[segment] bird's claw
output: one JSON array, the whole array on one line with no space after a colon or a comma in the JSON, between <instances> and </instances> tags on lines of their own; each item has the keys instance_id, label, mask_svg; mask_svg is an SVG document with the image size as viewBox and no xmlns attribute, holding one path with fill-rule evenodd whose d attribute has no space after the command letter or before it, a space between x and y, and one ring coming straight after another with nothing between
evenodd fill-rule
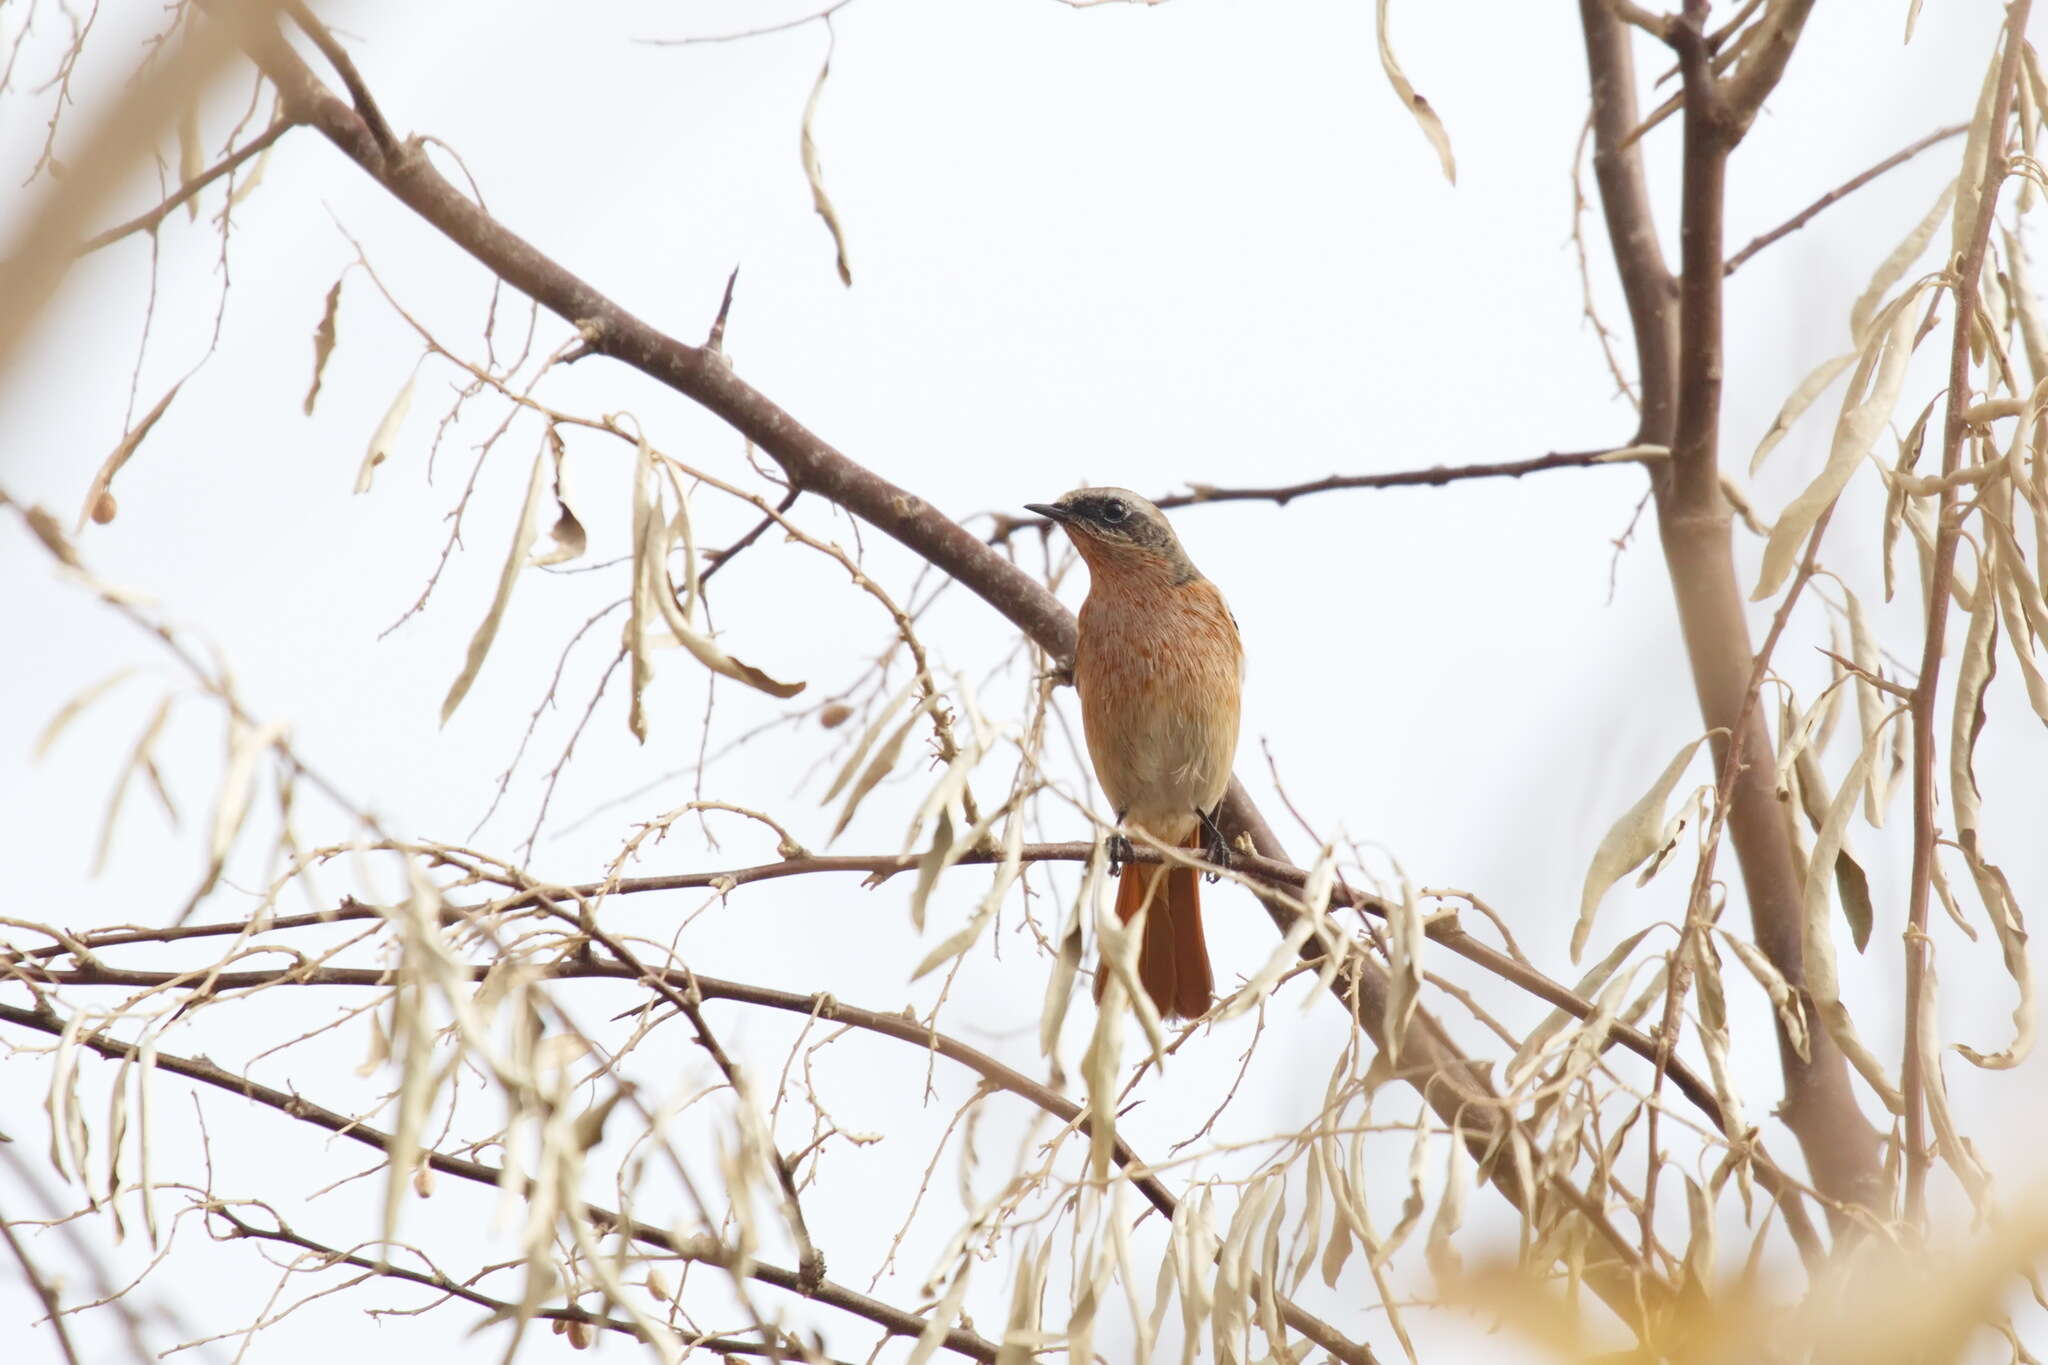
<instances>
[{"instance_id":1,"label":"bird's claw","mask_svg":"<svg viewBox=\"0 0 2048 1365\"><path fill-rule=\"evenodd\" d=\"M1231 864L1231 851L1229 843L1217 823L1213 812L1202 812L1201 818L1204 854L1206 859L1220 869L1227 869ZM1213 883L1219 879L1219 872L1212 871L1207 874L1207 880Z\"/></svg>"},{"instance_id":2,"label":"bird's claw","mask_svg":"<svg viewBox=\"0 0 2048 1365\"><path fill-rule=\"evenodd\" d=\"M1132 859L1132 847L1127 837L1120 833L1113 833L1107 841L1108 872L1111 877L1120 877L1124 865Z\"/></svg>"}]
</instances>

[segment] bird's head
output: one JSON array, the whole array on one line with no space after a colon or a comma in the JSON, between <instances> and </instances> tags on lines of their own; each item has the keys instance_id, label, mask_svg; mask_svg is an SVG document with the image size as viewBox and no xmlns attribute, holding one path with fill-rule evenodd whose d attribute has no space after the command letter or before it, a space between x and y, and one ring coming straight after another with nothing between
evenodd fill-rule
<instances>
[{"instance_id":1,"label":"bird's head","mask_svg":"<svg viewBox=\"0 0 2048 1365\"><path fill-rule=\"evenodd\" d=\"M1134 571L1149 568L1167 569L1176 579L1196 576L1167 518L1152 502L1127 489L1112 487L1085 487L1069 492L1051 504L1026 504L1028 509L1064 527L1092 570Z\"/></svg>"}]
</instances>

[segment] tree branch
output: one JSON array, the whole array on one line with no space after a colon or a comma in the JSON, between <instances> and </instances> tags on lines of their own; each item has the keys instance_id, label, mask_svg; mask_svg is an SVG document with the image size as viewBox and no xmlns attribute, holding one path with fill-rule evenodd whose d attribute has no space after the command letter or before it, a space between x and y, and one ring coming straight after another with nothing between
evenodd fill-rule
<instances>
[{"instance_id":1,"label":"tree branch","mask_svg":"<svg viewBox=\"0 0 2048 1365\"><path fill-rule=\"evenodd\" d=\"M414 1283L492 1311L495 1316L511 1319L520 1305L489 1296L434 1269L431 1273L417 1271L322 1244L296 1232L280 1218L275 1228L261 1228L237 1216L226 1202L214 1202L206 1211L230 1226L229 1238L268 1241L297 1247L329 1264L345 1264L380 1277ZM692 1336L687 1343L692 1350L716 1351L722 1354L768 1356L778 1362L801 1354L786 1342L760 1342L725 1336ZM532 1318L567 1323L582 1323L638 1338L641 1334L632 1322L569 1305L559 1308L534 1310ZM846 1365L829 1359L826 1365Z\"/></svg>"},{"instance_id":2,"label":"tree branch","mask_svg":"<svg viewBox=\"0 0 2048 1365\"><path fill-rule=\"evenodd\" d=\"M926 1320L831 1281L806 1276L733 1251L707 1239L680 1240L665 1231L592 1205L584 1206L592 1222L684 1259L713 1265L839 1309L884 1327L891 1335L917 1337L927 1328ZM221 1068L206 1059L159 1052L154 1059L156 1068L235 1094L389 1155L392 1142L390 1134L318 1105L300 1095L280 1091ZM439 1172L496 1189L510 1177L498 1167L425 1149L420 1159ZM0 1021L62 1038L67 1022L48 1007L34 1011L0 1003ZM942 1343L953 1352L994 1365L997 1347L966 1328L949 1329ZM125 1060L139 1056L140 1047L92 1031L80 1034L78 1044L108 1059ZM505 1188L524 1191L526 1181L514 1178Z\"/></svg>"},{"instance_id":3,"label":"tree branch","mask_svg":"<svg viewBox=\"0 0 2048 1365\"><path fill-rule=\"evenodd\" d=\"M1209 503L1240 501L1271 501L1283 506L1298 497L1333 491L1441 486L1464 480L1501 477L1514 478L1547 470L1645 462L1663 457L1663 451L1632 446L1573 452L1556 452L1517 461L1429 468L1368 475L1334 475L1318 480L1284 486L1227 488L1204 484L1189 484L1190 492L1164 495L1152 501L1165 511ZM1019 530L1047 526L1041 518L996 513L996 530L987 538L990 544L1003 543Z\"/></svg>"},{"instance_id":4,"label":"tree branch","mask_svg":"<svg viewBox=\"0 0 2048 1365\"><path fill-rule=\"evenodd\" d=\"M1718 770L1725 770L1740 725L1740 748L1750 756L1773 753L1762 714L1744 706L1754 652L1733 561L1731 519L1718 471L1719 410L1723 368L1721 290L1725 272L1722 236L1727 158L1748 124L1739 105L1760 101L1769 88L1753 79L1732 97L1716 84L1703 27L1705 5L1691 0L1673 34L1685 87L1681 246L1683 274L1676 288L1658 253L1639 147L1623 145L1636 117L1634 70L1626 30L1600 0L1580 0L1594 101L1595 165L1622 284L1630 303L1644 392L1642 442L1670 446L1672 460L1651 470L1661 538L1701 713ZM1774 1020L1786 1097L1780 1114L1796 1136L1838 1229L1848 1226L1845 1207L1884 1207L1884 1177L1875 1134L1857 1104L1843 1059L1825 1031L1813 1030L1803 1058L1780 1020ZM1754 761L1737 765L1727 823L1747 893L1754 941L1790 985L1803 992L1803 872L1776 797L1770 767ZM1762 22L1784 24L1793 39L1806 10L1802 0L1783 0ZM1768 68L1781 73L1786 49Z\"/></svg>"},{"instance_id":5,"label":"tree branch","mask_svg":"<svg viewBox=\"0 0 2048 1365\"><path fill-rule=\"evenodd\" d=\"M63 1308L58 1298L56 1286L43 1275L18 1238L11 1223L0 1212L0 1235L19 1264L21 1271L42 1304L67 1365L80 1365L80 1360L68 1333Z\"/></svg>"},{"instance_id":6,"label":"tree branch","mask_svg":"<svg viewBox=\"0 0 2048 1365\"><path fill-rule=\"evenodd\" d=\"M1074 1102L974 1047L894 1013L865 1010L819 994L790 992L702 975L575 958L545 966L548 978L641 980L723 1000L806 1015L815 1014L933 1052L973 1071L985 1081L1087 1131L1082 1111ZM274 985L381 987L395 984L386 969L306 967L220 972L148 972L108 967L93 956L99 949L133 943L244 934L246 921L158 930L121 931L32 950L13 966L25 981L59 986L164 989L204 980L212 991L256 989ZM552 890L565 899L739 885L806 874L865 872L871 884L916 867L922 855L805 856L723 871L681 873ZM1595 1006L1566 986L1466 933L1452 916L1436 916L1423 926L1429 940L1581 1021L1595 1017ZM1681 1093L1731 1142L1746 1138L1732 1129L1711 1086L1649 1035L1615 1021L1608 1038L1664 1072ZM1780 1203L1789 1231L1804 1257L1814 1261L1823 1251L1801 1201L1802 1188L1773 1163L1759 1140L1748 1139L1757 1178ZM1239 855L1232 869L1276 888L1300 889L1308 874L1296 866L1255 855ZM383 912L351 899L333 910L273 919L271 931L383 918ZM1170 1219L1176 1202L1120 1138L1113 1154L1151 1204ZM1017 855L1023 862L1086 861L1094 846L1077 842L1022 846ZM1340 884L1332 890L1331 904L1386 918L1386 903ZM977 848L956 859L962 866L1002 861L1002 851ZM479 907L449 907L441 915L445 924L463 924ZM67 953L82 960L75 969L54 970L39 964ZM1163 862L1158 850L1133 846L1131 862ZM536 899L523 894L490 907L501 914ZM468 969L477 980L484 968Z\"/></svg>"},{"instance_id":7,"label":"tree branch","mask_svg":"<svg viewBox=\"0 0 2048 1365\"><path fill-rule=\"evenodd\" d=\"M1925 1101L1926 1079L1921 1062L1922 999L1926 991L1930 954L1927 927L1936 838L1935 713L1960 527L1955 480L1969 423L1971 339L1997 198L2009 168L2004 152L2031 0L2010 0L2004 36L2005 50L1993 99L1978 210L1969 241L1963 245L1955 286L1955 317L1945 400L1941 482L1922 659L1911 702L1914 828L1906 941L1905 1032L1901 1077L1905 1129L1904 1156L1907 1219L1925 1226L1925 1182L1932 1158L1927 1148ZM1984 577L1980 577L1978 592L1997 591Z\"/></svg>"},{"instance_id":8,"label":"tree branch","mask_svg":"<svg viewBox=\"0 0 2048 1365\"><path fill-rule=\"evenodd\" d=\"M144 213L106 230L79 245L74 256L82 257L139 231L154 231L168 215L221 177L232 172L251 158L266 150L298 124L287 118L276 121L260 135L185 184L155 207Z\"/></svg>"},{"instance_id":9,"label":"tree branch","mask_svg":"<svg viewBox=\"0 0 2048 1365\"><path fill-rule=\"evenodd\" d=\"M1731 275L1752 256L1785 236L1802 228L1822 211L1930 147L1968 131L1967 123L1944 127L1917 140L1825 194L1781 224L1754 239L1727 260L1723 274Z\"/></svg>"}]
</instances>

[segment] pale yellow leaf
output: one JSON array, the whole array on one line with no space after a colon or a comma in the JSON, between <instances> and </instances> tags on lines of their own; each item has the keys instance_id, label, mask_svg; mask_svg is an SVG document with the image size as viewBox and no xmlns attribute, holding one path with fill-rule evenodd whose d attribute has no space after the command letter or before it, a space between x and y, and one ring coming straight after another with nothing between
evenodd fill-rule
<instances>
[{"instance_id":1,"label":"pale yellow leaf","mask_svg":"<svg viewBox=\"0 0 2048 1365\"><path fill-rule=\"evenodd\" d=\"M1672 759L1651 789L1612 826L1597 848L1583 886L1578 920L1571 937L1570 956L1575 963L1583 951L1602 897L1614 883L1658 851L1665 824L1663 811L1666 801L1705 736L1685 745Z\"/></svg>"},{"instance_id":2,"label":"pale yellow leaf","mask_svg":"<svg viewBox=\"0 0 2048 1365\"><path fill-rule=\"evenodd\" d=\"M1456 167L1449 138L1441 120L1427 100L1416 91L1405 75L1394 53L1389 36L1389 0L1376 0L1376 37L1382 68L1396 96L1414 118L1438 156L1441 168L1448 182L1456 184Z\"/></svg>"},{"instance_id":3,"label":"pale yellow leaf","mask_svg":"<svg viewBox=\"0 0 2048 1365\"><path fill-rule=\"evenodd\" d=\"M372 437L360 466L353 491L358 495L370 490L375 469L393 453L396 437L410 409L417 377L416 372L410 376L391 402Z\"/></svg>"},{"instance_id":4,"label":"pale yellow leaf","mask_svg":"<svg viewBox=\"0 0 2048 1365\"><path fill-rule=\"evenodd\" d=\"M525 497L491 604L471 639L463 667L447 693L441 711L441 722L444 726L465 697L476 678L501 626L519 572L527 563L532 546L538 535L538 524L546 493L546 468L544 457L538 455L533 464Z\"/></svg>"}]
</instances>

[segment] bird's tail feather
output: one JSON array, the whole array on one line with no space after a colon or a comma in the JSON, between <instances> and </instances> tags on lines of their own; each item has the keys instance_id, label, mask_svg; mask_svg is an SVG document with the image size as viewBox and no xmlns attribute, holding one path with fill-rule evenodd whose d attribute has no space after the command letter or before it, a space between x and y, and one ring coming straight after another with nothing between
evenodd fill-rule
<instances>
[{"instance_id":1,"label":"bird's tail feather","mask_svg":"<svg viewBox=\"0 0 2048 1365\"><path fill-rule=\"evenodd\" d=\"M1203 931L1200 906L1200 874L1195 868L1152 864L1125 865L1118 886L1116 909L1120 922L1128 924L1143 908L1147 910L1138 963L1139 978L1163 1019L1198 1018L1210 1008L1215 985ZM1094 990L1099 1003L1106 984L1107 973L1098 971ZM1185 839L1183 847L1200 848L1199 827Z\"/></svg>"}]
</instances>

